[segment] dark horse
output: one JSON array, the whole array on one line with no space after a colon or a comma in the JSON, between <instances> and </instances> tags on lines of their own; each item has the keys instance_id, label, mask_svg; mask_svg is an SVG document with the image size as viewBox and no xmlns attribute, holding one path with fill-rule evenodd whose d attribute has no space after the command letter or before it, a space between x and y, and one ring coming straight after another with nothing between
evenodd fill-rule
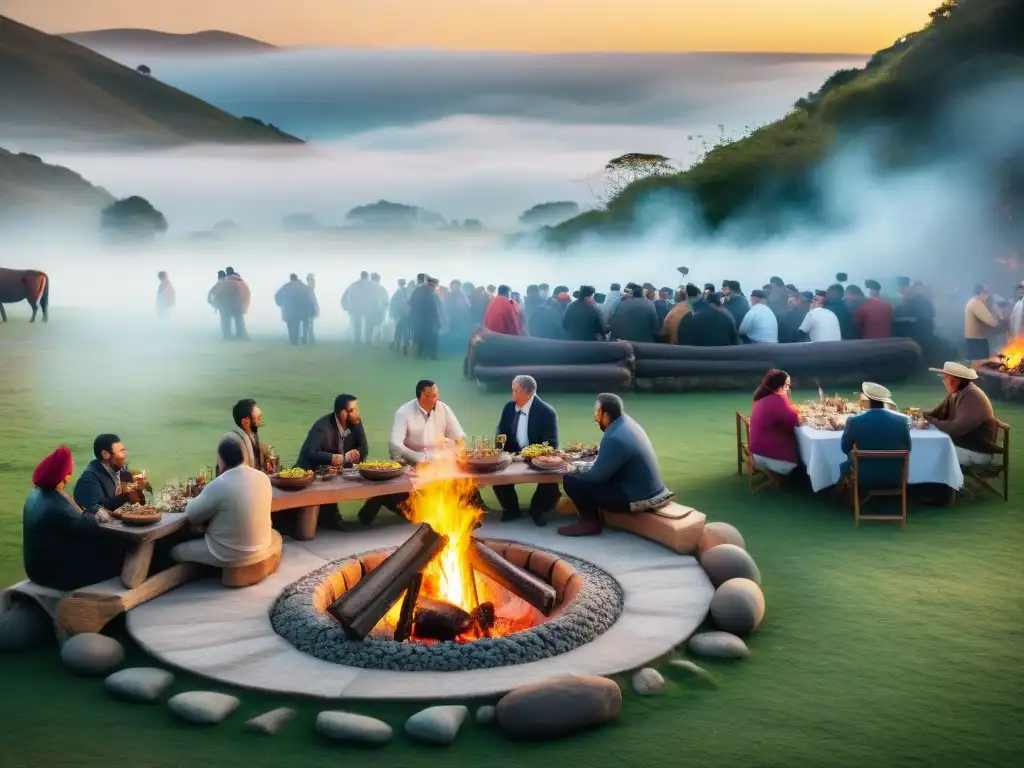
<instances>
[{"instance_id":1,"label":"dark horse","mask_svg":"<svg viewBox=\"0 0 1024 768\"><path fill-rule=\"evenodd\" d=\"M42 308L42 318L45 323L48 319L49 279L46 273L34 270L16 270L0 268L0 321L6 322L7 318L3 304L27 301L32 309L31 322L35 322L38 310Z\"/></svg>"}]
</instances>

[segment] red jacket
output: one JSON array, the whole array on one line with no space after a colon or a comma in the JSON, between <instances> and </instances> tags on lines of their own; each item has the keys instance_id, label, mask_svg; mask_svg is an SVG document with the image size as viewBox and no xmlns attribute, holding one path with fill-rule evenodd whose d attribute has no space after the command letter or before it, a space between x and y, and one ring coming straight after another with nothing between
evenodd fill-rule
<instances>
[{"instance_id":1,"label":"red jacket","mask_svg":"<svg viewBox=\"0 0 1024 768\"><path fill-rule=\"evenodd\" d=\"M861 339L869 339L888 338L892 336L892 330L893 308L891 304L879 298L871 296L865 299L856 309L853 314L854 323Z\"/></svg>"},{"instance_id":2,"label":"red jacket","mask_svg":"<svg viewBox=\"0 0 1024 768\"><path fill-rule=\"evenodd\" d=\"M524 335L520 321L518 305L508 297L496 296L489 305L484 316L483 325L488 331L510 335Z\"/></svg>"}]
</instances>

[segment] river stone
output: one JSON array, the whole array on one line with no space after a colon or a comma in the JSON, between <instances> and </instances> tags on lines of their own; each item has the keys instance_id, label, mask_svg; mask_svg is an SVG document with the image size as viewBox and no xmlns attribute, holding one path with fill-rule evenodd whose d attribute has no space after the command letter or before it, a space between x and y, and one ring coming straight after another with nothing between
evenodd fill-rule
<instances>
[{"instance_id":1,"label":"river stone","mask_svg":"<svg viewBox=\"0 0 1024 768\"><path fill-rule=\"evenodd\" d=\"M490 705L486 705L478 708L475 715L477 723L481 725L488 725L495 719L495 707Z\"/></svg>"},{"instance_id":2,"label":"river stone","mask_svg":"<svg viewBox=\"0 0 1024 768\"><path fill-rule=\"evenodd\" d=\"M715 658L738 659L744 659L749 657L749 650L743 640L735 635L722 631L709 631L693 635L688 642L688 649L693 653L699 656Z\"/></svg>"},{"instance_id":3,"label":"river stone","mask_svg":"<svg viewBox=\"0 0 1024 768\"><path fill-rule=\"evenodd\" d=\"M147 667L138 667L120 670L112 674L105 679L104 684L108 691L121 698L131 701L143 703L150 703L159 698L174 681L174 676L171 672L159 668Z\"/></svg>"},{"instance_id":4,"label":"river stone","mask_svg":"<svg viewBox=\"0 0 1024 768\"><path fill-rule=\"evenodd\" d=\"M25 651L40 647L50 641L54 637L53 623L45 611L30 599L17 599L8 610L0 614L0 651L9 652Z\"/></svg>"},{"instance_id":5,"label":"river stone","mask_svg":"<svg viewBox=\"0 0 1024 768\"><path fill-rule=\"evenodd\" d=\"M505 695L496 705L496 716L503 730L514 739L548 739L561 737L604 724L618 715L621 708L622 699L620 687L612 680L598 676L585 675L560 677L520 687Z\"/></svg>"},{"instance_id":6,"label":"river stone","mask_svg":"<svg viewBox=\"0 0 1024 768\"><path fill-rule=\"evenodd\" d=\"M263 714L248 720L245 725L245 729L250 732L273 735L279 732L289 720L293 718L296 710L286 707L271 710Z\"/></svg>"},{"instance_id":7,"label":"river stone","mask_svg":"<svg viewBox=\"0 0 1024 768\"><path fill-rule=\"evenodd\" d=\"M83 675L95 675L106 674L121 664L124 658L124 649L117 640L97 633L82 633L69 638L61 648L60 654L64 663L77 673Z\"/></svg>"},{"instance_id":8,"label":"river stone","mask_svg":"<svg viewBox=\"0 0 1024 768\"><path fill-rule=\"evenodd\" d=\"M705 525L698 546L698 557L706 550L725 543L732 544L745 549L745 542L739 531L732 525L722 522L712 522Z\"/></svg>"},{"instance_id":9,"label":"river stone","mask_svg":"<svg viewBox=\"0 0 1024 768\"><path fill-rule=\"evenodd\" d=\"M656 669L650 668L643 668L634 673L632 680L632 686L635 693L642 696L654 695L662 692L665 685L665 681L663 677Z\"/></svg>"},{"instance_id":10,"label":"river stone","mask_svg":"<svg viewBox=\"0 0 1024 768\"><path fill-rule=\"evenodd\" d=\"M341 711L323 711L317 715L315 727L317 732L325 737L336 741L374 746L381 746L390 743L393 737L393 728L383 721L367 716Z\"/></svg>"},{"instance_id":11,"label":"river stone","mask_svg":"<svg viewBox=\"0 0 1024 768\"><path fill-rule=\"evenodd\" d=\"M453 742L468 713L468 707L461 705L440 705L425 709L415 714L406 721L405 728L406 734L415 741L432 744L447 745Z\"/></svg>"},{"instance_id":12,"label":"river stone","mask_svg":"<svg viewBox=\"0 0 1024 768\"><path fill-rule=\"evenodd\" d=\"M714 686L717 686L717 682L713 675L709 672L690 660L680 659L674 659L669 662L671 667L682 670Z\"/></svg>"},{"instance_id":13,"label":"river stone","mask_svg":"<svg viewBox=\"0 0 1024 768\"><path fill-rule=\"evenodd\" d=\"M238 698L221 693L205 691L192 691L178 694L168 699L168 705L173 714L186 722L202 725L213 725L219 723L233 713L240 703Z\"/></svg>"},{"instance_id":14,"label":"river stone","mask_svg":"<svg viewBox=\"0 0 1024 768\"><path fill-rule=\"evenodd\" d=\"M725 582L735 578L749 579L757 584L761 583L760 572L753 559L746 550L733 544L720 544L702 552L698 560L714 586L718 587Z\"/></svg>"},{"instance_id":15,"label":"river stone","mask_svg":"<svg viewBox=\"0 0 1024 768\"><path fill-rule=\"evenodd\" d=\"M760 588L754 581L744 578L733 578L719 586L712 599L710 606L710 613L715 624L719 629L741 636L749 634L758 627L763 618L765 610L764 596Z\"/></svg>"}]
</instances>

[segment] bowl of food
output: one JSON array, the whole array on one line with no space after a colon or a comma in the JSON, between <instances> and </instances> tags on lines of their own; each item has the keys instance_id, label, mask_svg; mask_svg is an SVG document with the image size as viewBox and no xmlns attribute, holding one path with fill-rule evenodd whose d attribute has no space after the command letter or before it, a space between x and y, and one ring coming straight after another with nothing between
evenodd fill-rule
<instances>
[{"instance_id":1,"label":"bowl of food","mask_svg":"<svg viewBox=\"0 0 1024 768\"><path fill-rule=\"evenodd\" d=\"M152 524L158 522L162 519L162 514L160 510L153 506L149 505L133 505L124 507L118 511L117 517L125 526L143 526Z\"/></svg>"},{"instance_id":2,"label":"bowl of food","mask_svg":"<svg viewBox=\"0 0 1024 768\"><path fill-rule=\"evenodd\" d=\"M286 469L270 475L271 484L283 490L297 490L305 488L312 484L315 480L316 476L313 471L294 467L296 468Z\"/></svg>"},{"instance_id":3,"label":"bowl of food","mask_svg":"<svg viewBox=\"0 0 1024 768\"><path fill-rule=\"evenodd\" d=\"M399 477L406 470L400 462L392 460L384 460L382 461L367 461L356 465L357 472L362 478L373 481L385 481Z\"/></svg>"},{"instance_id":4,"label":"bowl of food","mask_svg":"<svg viewBox=\"0 0 1024 768\"><path fill-rule=\"evenodd\" d=\"M502 451L492 448L476 448L460 452L457 459L459 465L467 471L475 473L485 473L498 471L503 466L505 459Z\"/></svg>"},{"instance_id":5,"label":"bowl of food","mask_svg":"<svg viewBox=\"0 0 1024 768\"><path fill-rule=\"evenodd\" d=\"M543 443L530 445L524 448L521 452L522 457L527 460L531 460L538 457L553 454L556 450L546 442Z\"/></svg>"}]
</instances>

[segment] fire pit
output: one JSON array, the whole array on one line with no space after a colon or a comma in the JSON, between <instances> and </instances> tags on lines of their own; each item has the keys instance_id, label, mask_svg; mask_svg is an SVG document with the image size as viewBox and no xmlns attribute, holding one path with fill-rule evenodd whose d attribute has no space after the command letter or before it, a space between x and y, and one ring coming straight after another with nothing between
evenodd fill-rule
<instances>
[{"instance_id":1,"label":"fire pit","mask_svg":"<svg viewBox=\"0 0 1024 768\"><path fill-rule=\"evenodd\" d=\"M1024 337L1019 337L1010 341L1002 351L977 367L979 378L978 384L990 395L998 395L1010 400L1024 400Z\"/></svg>"},{"instance_id":2,"label":"fire pit","mask_svg":"<svg viewBox=\"0 0 1024 768\"><path fill-rule=\"evenodd\" d=\"M362 668L447 671L476 669L531 662L565 652L591 641L614 623L622 611L623 593L613 577L591 564L570 556L511 542L479 539L471 535L483 513L472 505L476 487L472 480L439 480L437 466L419 471L425 483L411 499L408 515L419 527L400 548L362 553L334 561L285 588L271 609L271 624L276 632L300 650L327 661Z\"/></svg>"}]
</instances>

